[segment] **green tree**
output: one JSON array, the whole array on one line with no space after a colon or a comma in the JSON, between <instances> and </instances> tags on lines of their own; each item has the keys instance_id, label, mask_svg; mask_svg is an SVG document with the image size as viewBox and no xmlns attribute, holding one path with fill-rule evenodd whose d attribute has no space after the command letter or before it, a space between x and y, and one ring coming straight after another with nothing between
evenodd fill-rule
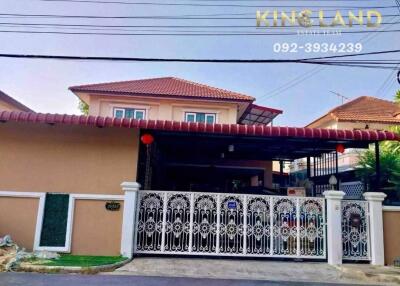
<instances>
[{"instance_id":1,"label":"green tree","mask_svg":"<svg viewBox=\"0 0 400 286\"><path fill-rule=\"evenodd\" d=\"M380 156L380 168L381 172L380 177L380 185L383 190L391 190L400 191L400 158L399 153L395 152L381 145ZM376 170L376 161L375 150L370 149L360 154L359 165L356 170L356 176L360 178L368 187L369 190L375 186Z\"/></svg>"},{"instance_id":2,"label":"green tree","mask_svg":"<svg viewBox=\"0 0 400 286\"><path fill-rule=\"evenodd\" d=\"M89 105L85 102L81 100L80 99L78 107L82 114L84 115L88 115L89 113Z\"/></svg>"},{"instance_id":3,"label":"green tree","mask_svg":"<svg viewBox=\"0 0 400 286\"><path fill-rule=\"evenodd\" d=\"M396 93L395 98L395 102L399 104L400 104L400 91L399 89Z\"/></svg>"},{"instance_id":4,"label":"green tree","mask_svg":"<svg viewBox=\"0 0 400 286\"><path fill-rule=\"evenodd\" d=\"M386 141L381 143L383 149L391 152L395 154L400 157L400 142L398 141ZM400 135L400 125L396 126L393 126L389 128L389 131L391 131Z\"/></svg>"},{"instance_id":5,"label":"green tree","mask_svg":"<svg viewBox=\"0 0 400 286\"><path fill-rule=\"evenodd\" d=\"M380 144L380 164L381 174L380 185L384 191L390 191L387 192L389 200L395 200L400 201L400 142L396 141L386 141L381 143ZM370 189L375 185L376 171L376 161L375 150L370 149L360 154L359 165L356 170L356 176L360 178ZM400 125L390 127L389 130L400 135ZM395 96L395 102L400 103L400 89Z\"/></svg>"}]
</instances>

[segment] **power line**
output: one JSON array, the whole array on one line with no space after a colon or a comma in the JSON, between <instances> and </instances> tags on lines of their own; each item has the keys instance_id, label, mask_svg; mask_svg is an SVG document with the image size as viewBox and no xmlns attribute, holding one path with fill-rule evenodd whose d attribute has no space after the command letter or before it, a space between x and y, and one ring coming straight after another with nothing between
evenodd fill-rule
<instances>
[{"instance_id":1,"label":"power line","mask_svg":"<svg viewBox=\"0 0 400 286\"><path fill-rule=\"evenodd\" d=\"M77 32L55 31L38 31L16 30L0 30L0 33L6 33L29 34L51 34L74 35L87 35L110 36L293 36L304 35L296 32L276 33L249 32L235 32L213 33L209 32L203 33L192 33L194 32L186 33L174 33L167 31L164 33L115 33L93 32ZM385 33L400 32L400 29L393 30L383 30L367 31L363 30L359 31L340 31L340 34L354 34L377 33Z\"/></svg>"},{"instance_id":2,"label":"power line","mask_svg":"<svg viewBox=\"0 0 400 286\"><path fill-rule=\"evenodd\" d=\"M256 99L259 100L262 98L265 100L272 98L289 89L310 78L325 68L326 67L321 67L317 66L309 71L294 78L290 81L283 85L269 92L264 96Z\"/></svg>"},{"instance_id":3,"label":"power line","mask_svg":"<svg viewBox=\"0 0 400 286\"><path fill-rule=\"evenodd\" d=\"M87 0L37 0L43 2L61 2L80 3L103 4L111 4L134 5L161 6L173 6L206 7L229 7L252 8L309 8L320 8L351 9L385 9L396 8L396 6L349 6L327 5L316 6L292 5L257 5L235 4L213 4L191 3L177 3L155 2L143 2L121 1L109 1Z\"/></svg>"},{"instance_id":4,"label":"power line","mask_svg":"<svg viewBox=\"0 0 400 286\"><path fill-rule=\"evenodd\" d=\"M309 71L302 75L296 77L290 81L283 85L267 93L259 98L256 99L260 100L262 98L268 99L276 96L297 85L314 76L326 68L327 67L317 67L315 71L313 70ZM364 44L370 41L379 34L374 34L371 38L371 35L369 34L364 36L358 41ZM389 25L384 28L384 29L388 29L393 25ZM393 20L398 16L394 16L389 20Z\"/></svg>"},{"instance_id":5,"label":"power line","mask_svg":"<svg viewBox=\"0 0 400 286\"><path fill-rule=\"evenodd\" d=\"M308 59L309 58L301 59L190 59L168 58L145 58L123 57L96 57L74 56L41 55L6 54L0 54L0 57L7 58L41 59L62 60L70 60L74 61L78 60L82 61L99 61L130 62L134 61L139 62L168 62L201 63L258 63L256 64L265 63L299 63L308 64L331 65L353 67L375 68L384 69L394 69L400 62L400 60L392 62L373 60L339 61L328 61ZM381 51L375 53L398 53L400 50L394 51ZM397 64L394 66L388 66L390 65Z\"/></svg>"},{"instance_id":6,"label":"power line","mask_svg":"<svg viewBox=\"0 0 400 286\"><path fill-rule=\"evenodd\" d=\"M195 14L172 16L165 15L147 16L110 16L88 15L75 15L53 14L32 14L10 13L0 13L0 17L25 18L67 18L90 19L140 19L163 20L255 20L255 16L254 13L232 13L210 14ZM220 16L234 16L236 15L254 15L251 17L217 17ZM381 17L391 17L398 16L397 14L385 14ZM335 16L325 16L324 19L333 19ZM319 19L319 16L311 16L310 19Z\"/></svg>"},{"instance_id":7,"label":"power line","mask_svg":"<svg viewBox=\"0 0 400 286\"><path fill-rule=\"evenodd\" d=\"M49 23L30 23L8 22L0 22L0 25L28 26L34 27L36 26L55 27L71 27L110 28L197 28L206 28L204 29L213 28L234 28L232 29L241 28L257 28L257 30L291 29L295 29L299 30L301 27L286 26L288 27L256 27L253 25L110 25L88 24L71 24ZM400 20L396 22L389 22L381 23L381 25L389 25L400 24ZM321 27L318 25L311 25L314 27ZM304 28L305 31L309 28ZM335 29L334 27L330 29Z\"/></svg>"}]
</instances>

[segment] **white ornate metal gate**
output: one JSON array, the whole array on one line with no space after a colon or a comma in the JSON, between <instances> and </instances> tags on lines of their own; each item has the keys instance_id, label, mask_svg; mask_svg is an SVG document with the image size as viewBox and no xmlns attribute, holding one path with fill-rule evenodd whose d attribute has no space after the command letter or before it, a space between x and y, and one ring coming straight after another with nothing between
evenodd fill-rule
<instances>
[{"instance_id":1,"label":"white ornate metal gate","mask_svg":"<svg viewBox=\"0 0 400 286\"><path fill-rule=\"evenodd\" d=\"M370 260L370 251L369 224L368 201L352 200L342 200L342 231L343 253L343 260Z\"/></svg>"},{"instance_id":2,"label":"white ornate metal gate","mask_svg":"<svg viewBox=\"0 0 400 286\"><path fill-rule=\"evenodd\" d=\"M324 198L288 197L255 195L203 193L183 192L151 191L140 191L138 200L137 225L135 239L135 253L202 255L275 257L285 257L319 259L326 259L325 212L325 202Z\"/></svg>"}]
</instances>

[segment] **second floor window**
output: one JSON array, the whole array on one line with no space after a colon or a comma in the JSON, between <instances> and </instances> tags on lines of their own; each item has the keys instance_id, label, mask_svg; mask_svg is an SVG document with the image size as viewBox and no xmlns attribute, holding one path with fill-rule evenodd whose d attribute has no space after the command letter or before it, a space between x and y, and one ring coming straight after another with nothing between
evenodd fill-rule
<instances>
[{"instance_id":1,"label":"second floor window","mask_svg":"<svg viewBox=\"0 0 400 286\"><path fill-rule=\"evenodd\" d=\"M127 118L132 119L130 118L137 119L145 119L145 115L146 111L143 109L124 108L114 108L114 117L119 118Z\"/></svg>"},{"instance_id":2,"label":"second floor window","mask_svg":"<svg viewBox=\"0 0 400 286\"><path fill-rule=\"evenodd\" d=\"M216 123L216 114L214 113L209 113L191 112L186 112L185 115L185 121L188 122L192 122L207 123L211 124Z\"/></svg>"}]
</instances>

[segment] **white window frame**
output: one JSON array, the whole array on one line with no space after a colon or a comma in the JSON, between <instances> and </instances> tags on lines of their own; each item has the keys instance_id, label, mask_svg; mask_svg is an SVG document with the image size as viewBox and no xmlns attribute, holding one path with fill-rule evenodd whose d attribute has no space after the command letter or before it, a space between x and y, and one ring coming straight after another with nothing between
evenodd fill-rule
<instances>
[{"instance_id":1,"label":"white window frame","mask_svg":"<svg viewBox=\"0 0 400 286\"><path fill-rule=\"evenodd\" d=\"M122 111L122 118L125 118L125 108L114 108L113 111L113 117L117 117L116 116L117 111Z\"/></svg>"},{"instance_id":2,"label":"white window frame","mask_svg":"<svg viewBox=\"0 0 400 286\"><path fill-rule=\"evenodd\" d=\"M198 113L204 113L205 115L205 123L207 123L207 118L208 116L212 116L214 120L213 124L217 123L217 114L215 113L210 112L206 112L198 111L199 112L193 111L189 111L184 113L184 120L185 122L189 122L188 119L188 115L193 115L195 117L195 121L193 122L197 122L196 119Z\"/></svg>"},{"instance_id":3,"label":"white window frame","mask_svg":"<svg viewBox=\"0 0 400 286\"><path fill-rule=\"evenodd\" d=\"M127 109L133 109L134 111L134 119L136 119L136 115L138 111L144 113L143 119L147 119L147 109L145 108L127 107L114 107L113 110L113 117L116 117L116 112L118 111L122 111L122 115L123 114L122 118L125 118L126 110Z\"/></svg>"},{"instance_id":4,"label":"white window frame","mask_svg":"<svg viewBox=\"0 0 400 286\"><path fill-rule=\"evenodd\" d=\"M143 112L143 119L146 119L146 110L144 109L135 109L134 107L134 117L136 120L137 116L137 112Z\"/></svg>"},{"instance_id":5,"label":"white window frame","mask_svg":"<svg viewBox=\"0 0 400 286\"><path fill-rule=\"evenodd\" d=\"M207 117L211 116L212 118L213 116L213 123L211 124L215 124L216 122L216 114L214 113L206 113L205 116L205 123L207 123Z\"/></svg>"}]
</instances>

